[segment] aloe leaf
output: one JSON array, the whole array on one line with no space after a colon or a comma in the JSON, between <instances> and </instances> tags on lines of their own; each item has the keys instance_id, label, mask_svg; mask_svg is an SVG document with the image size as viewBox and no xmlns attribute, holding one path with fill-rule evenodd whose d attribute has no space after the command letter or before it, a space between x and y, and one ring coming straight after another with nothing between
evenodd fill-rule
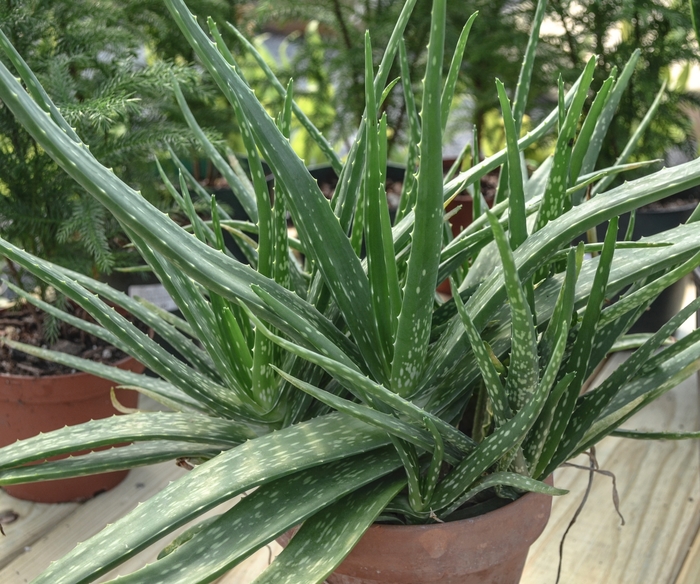
<instances>
[{"instance_id":1,"label":"aloe leaf","mask_svg":"<svg viewBox=\"0 0 700 584\"><path fill-rule=\"evenodd\" d=\"M576 408L573 414L572 419L560 442L561 456L565 451L571 453L595 420L613 400L623 386L631 381L638 372L645 366L656 351L682 322L695 312L700 306L700 299L697 299L683 309L650 338L622 364L599 386L590 392L578 398Z\"/></svg>"},{"instance_id":2,"label":"aloe leaf","mask_svg":"<svg viewBox=\"0 0 700 584\"><path fill-rule=\"evenodd\" d=\"M408 139L406 169L399 206L395 219L397 225L415 205L415 170L418 166L420 153L419 146L421 136L420 121L411 82L409 63L404 40L402 38L399 45L399 61L408 128Z\"/></svg>"},{"instance_id":3,"label":"aloe leaf","mask_svg":"<svg viewBox=\"0 0 700 584\"><path fill-rule=\"evenodd\" d=\"M234 566L252 552L349 493L395 470L398 463L395 456L390 456L386 448L379 451L299 472L262 486L255 492L245 497L230 510L220 516L185 543L163 558L127 576L120 577L117 581L127 584L162 582L189 584L209 582Z\"/></svg>"},{"instance_id":4,"label":"aloe leaf","mask_svg":"<svg viewBox=\"0 0 700 584\"><path fill-rule=\"evenodd\" d=\"M177 403L185 409L190 408L211 413L218 411L205 403L183 392L177 387L163 380L116 367L77 357L62 352L39 348L35 346L17 342L4 338L3 343L22 352L44 359L109 380L121 385L127 386L142 387L154 393Z\"/></svg>"},{"instance_id":5,"label":"aloe leaf","mask_svg":"<svg viewBox=\"0 0 700 584\"><path fill-rule=\"evenodd\" d=\"M314 419L244 443L200 465L128 514L78 546L61 559L55 562L35 580L34 584L74 584L93 581L159 539L209 510L242 492L288 474L376 449L386 444L388 440L381 432L374 431L366 425L341 415L335 414Z\"/></svg>"},{"instance_id":6,"label":"aloe leaf","mask_svg":"<svg viewBox=\"0 0 700 584\"><path fill-rule=\"evenodd\" d=\"M484 343L468 313L454 283L452 283L452 295L460 317L465 327L465 331L481 374L493 408L494 417L498 426L513 416L507 394Z\"/></svg>"},{"instance_id":7,"label":"aloe leaf","mask_svg":"<svg viewBox=\"0 0 700 584\"><path fill-rule=\"evenodd\" d=\"M325 580L355 546L363 534L372 524L386 506L405 485L405 479L392 475L354 492L310 518L268 568L252 584L319 584Z\"/></svg>"},{"instance_id":8,"label":"aloe leaf","mask_svg":"<svg viewBox=\"0 0 700 584\"><path fill-rule=\"evenodd\" d=\"M391 388L402 396L407 396L414 392L420 375L429 340L434 292L436 284L441 245L442 215L442 193L434 186L442 183L442 143L440 99L446 11L446 0L436 0L433 4L427 66L423 84L424 89L421 113L422 131L420 146L420 164L417 180L417 195L411 251L408 261L403 300L399 317L391 373Z\"/></svg>"},{"instance_id":9,"label":"aloe leaf","mask_svg":"<svg viewBox=\"0 0 700 584\"><path fill-rule=\"evenodd\" d=\"M655 117L666 89L666 82L664 82L661 88L655 97L650 107L630 138L615 163L616 166L624 163L630 157L637 145L640 139ZM608 176L602 180L596 185L592 191L592 196L602 193L612 181L614 177Z\"/></svg>"},{"instance_id":10,"label":"aloe leaf","mask_svg":"<svg viewBox=\"0 0 700 584\"><path fill-rule=\"evenodd\" d=\"M645 440L679 440L696 439L700 438L700 432L665 432L643 431L623 429L618 429L611 432L611 436L622 438Z\"/></svg>"},{"instance_id":11,"label":"aloe leaf","mask_svg":"<svg viewBox=\"0 0 700 584\"><path fill-rule=\"evenodd\" d=\"M421 491L421 486L420 467L416 450L413 444L401 440L390 434L391 440L397 453L403 465L406 476L408 493L407 499L411 508L416 512L420 512L424 510L424 503Z\"/></svg>"},{"instance_id":12,"label":"aloe leaf","mask_svg":"<svg viewBox=\"0 0 700 584\"><path fill-rule=\"evenodd\" d=\"M354 417L363 422L381 429L401 440L417 446L426 451L433 451L434 443L431 433L401 420L393 416L364 405L358 404L339 397L303 381L275 367L276 372L295 387L343 414ZM452 464L460 461L459 457L448 453L448 459Z\"/></svg>"},{"instance_id":13,"label":"aloe leaf","mask_svg":"<svg viewBox=\"0 0 700 584\"><path fill-rule=\"evenodd\" d=\"M457 81L470 31L474 21L478 15L478 11L471 15L463 27L455 47L447 77L443 89L441 97L441 108L442 132L444 133L452 104Z\"/></svg>"},{"instance_id":14,"label":"aloe leaf","mask_svg":"<svg viewBox=\"0 0 700 584\"><path fill-rule=\"evenodd\" d=\"M222 409L226 411L240 413L241 402L226 388L221 386L208 377L191 368L166 351L117 312L75 282L66 279L60 271L53 269L49 263L29 255L8 243L0 239L0 249L5 255L66 295L87 311L104 327L115 336L131 355L183 392L198 399L214 410Z\"/></svg>"},{"instance_id":15,"label":"aloe leaf","mask_svg":"<svg viewBox=\"0 0 700 584\"><path fill-rule=\"evenodd\" d=\"M255 437L255 433L245 425L238 422L191 413L170 413L154 412L131 414L90 421L76 426L66 427L17 442L0 449L0 467L2 471L51 457L128 442L175 441L190 443L233 446ZM39 479L42 475L42 465L25 468L29 477L34 473ZM4 479L0 471L0 482Z\"/></svg>"},{"instance_id":16,"label":"aloe leaf","mask_svg":"<svg viewBox=\"0 0 700 584\"><path fill-rule=\"evenodd\" d=\"M567 494L569 491L556 488L538 480L515 473L505 472L496 472L480 480L470 490L465 493L452 505L444 512L440 514L447 519L453 513L462 505L481 491L498 486L510 486L525 491L539 493L552 496L559 496Z\"/></svg>"},{"instance_id":17,"label":"aloe leaf","mask_svg":"<svg viewBox=\"0 0 700 584\"><path fill-rule=\"evenodd\" d=\"M571 207L571 201L567 196L567 192L570 175L570 164L572 153L572 142L579 124L579 120L588 91L593 78L597 57L593 55L588 61L583 73L582 80L572 101L560 130L555 149L552 168L544 195L543 203L540 209L534 230L539 230L548 222L562 214ZM572 180L577 180L579 175L575 175Z\"/></svg>"},{"instance_id":18,"label":"aloe leaf","mask_svg":"<svg viewBox=\"0 0 700 584\"><path fill-rule=\"evenodd\" d=\"M340 159L326 139L306 115L296 102L292 101L292 108L295 116L324 154L337 174L341 173L343 165ZM267 80L282 98L287 99L287 92L267 63L264 58L250 41L232 24L228 22L225 24L243 46L254 58L265 75Z\"/></svg>"},{"instance_id":19,"label":"aloe leaf","mask_svg":"<svg viewBox=\"0 0 700 584\"><path fill-rule=\"evenodd\" d=\"M197 123L181 91L177 82L173 81L173 89L179 106L188 125L196 137L207 156L213 163L225 179L233 191L236 197L239 201L252 221L257 222L258 218L258 213L255 199L251 195L223 157L210 142Z\"/></svg>"},{"instance_id":20,"label":"aloe leaf","mask_svg":"<svg viewBox=\"0 0 700 584\"><path fill-rule=\"evenodd\" d=\"M265 311L258 298L249 288L249 283L256 283L269 290L274 289L285 298L289 305L307 317L310 322L324 330L328 328L327 320L295 294L275 284L248 267L221 254L186 234L171 221L97 162L84 145L75 144L43 114L41 109L26 93L5 67L0 63L0 91L3 101L49 154L77 181L97 199L102 202L123 225L134 230L154 250L173 261L180 271L193 277L208 289L232 300L244 299L258 310ZM273 314L267 313L265 317L275 319Z\"/></svg>"},{"instance_id":21,"label":"aloe leaf","mask_svg":"<svg viewBox=\"0 0 700 584\"><path fill-rule=\"evenodd\" d=\"M519 136L529 92L536 53L536 49L538 44L540 29L546 13L547 0L538 0L530 29L530 33L528 42L519 74L513 105L513 115L515 124L516 136Z\"/></svg>"},{"instance_id":22,"label":"aloe leaf","mask_svg":"<svg viewBox=\"0 0 700 584\"><path fill-rule=\"evenodd\" d=\"M698 340L698 335L694 335L693 342L689 347L684 344L684 349L661 362L657 361L654 367L644 371L641 375L622 387L612 402L608 405L603 413L589 428L577 447L574 455L585 450L610 433L633 416L637 412L686 379L700 368L700 344ZM674 347L669 347L665 352ZM684 341L690 337L684 337Z\"/></svg>"},{"instance_id":23,"label":"aloe leaf","mask_svg":"<svg viewBox=\"0 0 700 584\"><path fill-rule=\"evenodd\" d=\"M443 479L436 489L431 504L431 508L437 511L449 507L469 489L482 473L521 442L531 428L545 403L549 390L544 384L539 384L531 399L508 421L498 428L481 442L473 453L468 456Z\"/></svg>"},{"instance_id":24,"label":"aloe leaf","mask_svg":"<svg viewBox=\"0 0 700 584\"><path fill-rule=\"evenodd\" d=\"M168 145L168 151L170 155L171 159L188 182L195 190L199 197L206 202L210 203L212 197L206 190L194 177L189 171L176 154L172 148ZM228 213L217 204L219 215L226 220L232 220Z\"/></svg>"},{"instance_id":25,"label":"aloe leaf","mask_svg":"<svg viewBox=\"0 0 700 584\"><path fill-rule=\"evenodd\" d=\"M298 356L325 369L328 373L343 381L349 389L359 390L358 397L369 395L421 423L427 415L430 419L443 434L447 440L456 446L462 452L467 453L472 451L475 445L471 439L448 423L424 410L393 392L374 382L355 369L306 349L274 334L258 321L256 324L276 343L281 347Z\"/></svg>"},{"instance_id":26,"label":"aloe leaf","mask_svg":"<svg viewBox=\"0 0 700 584\"><path fill-rule=\"evenodd\" d=\"M580 176L584 158L590 144L590 141L599 118L606 103L615 80L614 74L611 74L604 82L595 97L586 116L571 154L570 171L570 177L575 182ZM578 205L583 199L585 192L583 189L579 189L572 195L572 201L574 205Z\"/></svg>"},{"instance_id":27,"label":"aloe leaf","mask_svg":"<svg viewBox=\"0 0 700 584\"><path fill-rule=\"evenodd\" d=\"M506 289L511 311L512 333L511 355L506 385L506 392L514 409L519 410L535 391L538 379L537 339L532 314L519 278L512 252L505 234L499 222L490 212L485 211L491 226L501 259Z\"/></svg>"},{"instance_id":28,"label":"aloe leaf","mask_svg":"<svg viewBox=\"0 0 700 584\"><path fill-rule=\"evenodd\" d=\"M287 202L296 226L315 262L321 271L330 290L369 367L380 380L384 378L383 368L376 352L378 334L371 310L369 284L359 262L327 201L303 164L245 83L217 50L192 17L182 0L167 0L166 4L182 31L229 101L239 103L244 116L248 121L263 155L290 196Z\"/></svg>"},{"instance_id":29,"label":"aloe leaf","mask_svg":"<svg viewBox=\"0 0 700 584\"><path fill-rule=\"evenodd\" d=\"M400 309L401 299L386 194L385 181L383 177L386 172L386 118L382 117L384 123L377 124L377 103L374 91L371 42L368 32L365 37L366 119L365 123L367 148L365 161L364 196L364 224L368 272L374 312L376 316L383 352L384 362L388 364L392 355L396 320ZM382 144L384 144L384 156L382 156Z\"/></svg>"},{"instance_id":30,"label":"aloe leaf","mask_svg":"<svg viewBox=\"0 0 700 584\"><path fill-rule=\"evenodd\" d=\"M524 192L522 170L520 162L520 154L518 150L516 127L510 105L503 84L497 79L496 84L503 117L506 136L508 163L508 183L510 194L508 198L509 206L509 227L510 245L512 249L516 249L527 237L527 233Z\"/></svg>"},{"instance_id":31,"label":"aloe leaf","mask_svg":"<svg viewBox=\"0 0 700 584\"><path fill-rule=\"evenodd\" d=\"M617 319L621 316L634 308L654 299L664 290L691 272L700 264L700 254L697 254L683 264L672 270L643 287L625 296L604 310L601 315L599 322L599 327Z\"/></svg>"},{"instance_id":32,"label":"aloe leaf","mask_svg":"<svg viewBox=\"0 0 700 584\"><path fill-rule=\"evenodd\" d=\"M204 458L209 459L230 448L231 444L190 444L184 441L171 441L155 440L125 446L121 446L41 464L8 469L0 471L0 485L26 484L32 482L54 480L125 470L175 460L181 458Z\"/></svg>"},{"instance_id":33,"label":"aloe leaf","mask_svg":"<svg viewBox=\"0 0 700 584\"><path fill-rule=\"evenodd\" d=\"M545 473L556 467L562 462L561 455L557 455L560 444L575 407L577 398L586 376L590 356L594 342L597 325L605 299L610 273L618 227L618 217L613 217L610 222L605 238L604 245L591 289L584 316L567 364L567 372L576 372L576 376L559 405L557 414L553 420L549 435L542 452L542 460L547 462Z\"/></svg>"},{"instance_id":34,"label":"aloe leaf","mask_svg":"<svg viewBox=\"0 0 700 584\"><path fill-rule=\"evenodd\" d=\"M605 137L623 94L633 73L640 55L640 49L635 49L616 81L612 89L600 116L590 140L590 144L583 161L581 172L586 173L590 172L594 169Z\"/></svg>"}]
</instances>

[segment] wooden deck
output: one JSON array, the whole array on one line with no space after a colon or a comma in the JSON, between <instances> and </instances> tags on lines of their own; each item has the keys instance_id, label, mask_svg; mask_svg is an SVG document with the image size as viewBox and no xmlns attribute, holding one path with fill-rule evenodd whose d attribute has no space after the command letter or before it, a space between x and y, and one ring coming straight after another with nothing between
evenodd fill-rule
<instances>
[{"instance_id":1,"label":"wooden deck","mask_svg":"<svg viewBox=\"0 0 700 584\"><path fill-rule=\"evenodd\" d=\"M568 534L563 556L561 584L699 584L700 573L700 442L652 442L607 438L598 445L597 454L600 467L615 474L620 498L620 508L626 523L623 527L612 502L612 483L609 477L597 474L586 507ZM83 504L43 505L16 500L0 491L0 512L7 536L0 539L0 584L21 584L29 582L54 560L145 500L185 472L171 463L133 471L119 487ZM554 500L551 521L531 550L521 584L555 584L560 539L583 495L588 479L588 472L565 467L555 473L555 485L571 490L569 495ZM696 375L692 376L624 426L628 428L666 430L700 430L700 397ZM279 547L274 543L250 558L221 579L219 584L248 584L263 570ZM104 580L132 571L154 559L161 548L153 546L102 579ZM598 377L603 377L620 362L618 356L610 360Z\"/></svg>"}]
</instances>

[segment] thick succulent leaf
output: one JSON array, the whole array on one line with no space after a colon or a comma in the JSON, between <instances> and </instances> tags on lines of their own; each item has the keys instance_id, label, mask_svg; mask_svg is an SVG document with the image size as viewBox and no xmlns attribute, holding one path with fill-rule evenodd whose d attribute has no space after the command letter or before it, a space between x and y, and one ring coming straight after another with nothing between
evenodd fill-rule
<instances>
[{"instance_id":1,"label":"thick succulent leaf","mask_svg":"<svg viewBox=\"0 0 700 584\"><path fill-rule=\"evenodd\" d=\"M499 486L506 486L513 487L528 492L534 492L552 496L559 496L567 494L569 491L556 488L538 480L515 473L505 472L496 472L485 477L479 481L470 489L466 492L445 511L440 514L443 518L449 518L451 514L458 510L458 508L479 493L487 489Z\"/></svg>"},{"instance_id":2,"label":"thick succulent leaf","mask_svg":"<svg viewBox=\"0 0 700 584\"><path fill-rule=\"evenodd\" d=\"M635 69L638 60L641 53L640 49L636 49L633 53L623 69L610 93L591 138L590 143L581 168L581 172L586 173L590 172L594 169L605 137L623 94Z\"/></svg>"},{"instance_id":3,"label":"thick succulent leaf","mask_svg":"<svg viewBox=\"0 0 700 584\"><path fill-rule=\"evenodd\" d=\"M550 469L553 463L548 462L555 458L558 447L568 425L576 404L576 400L584 383L591 353L602 308L605 300L613 257L619 219L615 217L610 221L589 297L584 315L566 366L566 372L571 373L576 372L575 378L558 404L556 414L553 418L549 433L542 451L540 460L547 462L546 468Z\"/></svg>"},{"instance_id":4,"label":"thick succulent leaf","mask_svg":"<svg viewBox=\"0 0 700 584\"><path fill-rule=\"evenodd\" d=\"M386 444L389 440L380 432L376 432L366 425L338 414L333 414L315 419L244 443L199 466L182 478L170 485L126 516L103 530L54 563L35 580L33 584L74 584L93 581L162 537L221 503L247 490L291 473L373 450Z\"/></svg>"},{"instance_id":5,"label":"thick succulent leaf","mask_svg":"<svg viewBox=\"0 0 700 584\"><path fill-rule=\"evenodd\" d=\"M512 411L509 403L508 396L492 361L491 356L470 317L454 284L452 290L454 301L463 324L474 356L482 376L486 390L490 399L496 424L500 425L512 417Z\"/></svg>"},{"instance_id":6,"label":"thick succulent leaf","mask_svg":"<svg viewBox=\"0 0 700 584\"><path fill-rule=\"evenodd\" d=\"M610 435L617 437L624 438L644 440L675 440L700 439L700 432L664 432L642 431L623 429L618 429L613 431Z\"/></svg>"},{"instance_id":7,"label":"thick succulent leaf","mask_svg":"<svg viewBox=\"0 0 700 584\"><path fill-rule=\"evenodd\" d=\"M700 161L694 161L669 169L664 169L649 177L629 182L600 196L583 203L568 213L549 223L539 231L531 235L514 253L520 279L526 281L552 255L565 247L580 234L611 218L635 208L689 188L700 183ZM463 346L460 342L463 332L462 323L454 321L432 349L420 387L441 387L441 392L433 392L436 401L443 390L449 392L453 389L442 381L446 374L456 374L463 362ZM496 273L483 283L466 304L475 326L481 331L501 308L506 296L506 292L502 274ZM659 258L666 256L666 263L680 252L683 260L688 259L690 254L683 257L688 251L697 251L700 234L700 229L689 225L680 238L681 230L665 232L663 240L675 242L673 246L640 251L650 264L636 262L636 268L647 275L662 268L665 262ZM621 273L630 268L621 257L615 264L615 271ZM629 284L643 276L632 277L633 273L628 271L624 283ZM463 377L458 383L464 388L465 381ZM658 266L655 270L646 268L652 264ZM624 250L628 254L634 254L635 250ZM661 261L657 265L654 258Z\"/></svg>"},{"instance_id":8,"label":"thick succulent leaf","mask_svg":"<svg viewBox=\"0 0 700 584\"><path fill-rule=\"evenodd\" d=\"M511 354L506 387L506 391L512 407L517 411L528 401L535 391L538 380L538 374L539 368L537 350L537 338L533 320L533 316L520 280L511 249L505 234L500 224L490 212L486 211L500 255L507 294L511 312L512 332ZM513 246L513 240L509 243Z\"/></svg>"},{"instance_id":9,"label":"thick succulent leaf","mask_svg":"<svg viewBox=\"0 0 700 584\"><path fill-rule=\"evenodd\" d=\"M120 341L121 348L183 392L201 401L214 410L239 412L242 404L228 389L218 384L208 377L191 368L168 352L117 312L77 283L69 280L49 263L32 256L0 239L0 250L8 257L60 291L83 308Z\"/></svg>"},{"instance_id":10,"label":"thick succulent leaf","mask_svg":"<svg viewBox=\"0 0 700 584\"><path fill-rule=\"evenodd\" d=\"M547 0L538 0L530 30L528 42L519 74L516 90L513 102L513 114L515 125L516 135L519 136L523 118L528 98L536 53L539 37L540 29L546 13Z\"/></svg>"},{"instance_id":11,"label":"thick succulent leaf","mask_svg":"<svg viewBox=\"0 0 700 584\"><path fill-rule=\"evenodd\" d=\"M654 100L641 121L628 141L615 163L616 166L623 164L630 156L634 151L640 139L655 117L663 96L666 90L666 82L664 81ZM591 196L594 196L604 191L613 180L614 176L608 176L600 181L592 190Z\"/></svg>"},{"instance_id":12,"label":"thick succulent leaf","mask_svg":"<svg viewBox=\"0 0 700 584\"><path fill-rule=\"evenodd\" d=\"M256 579L253 584L319 584L325 580L355 546L363 534L372 524L386 506L405 485L405 479L393 475L353 492L333 505L321 511L306 521L300 530L267 570Z\"/></svg>"},{"instance_id":13,"label":"thick succulent leaf","mask_svg":"<svg viewBox=\"0 0 700 584\"><path fill-rule=\"evenodd\" d=\"M303 111L297 103L293 100L292 105L294 114L301 124L304 127L326 157L336 173L340 175L343 165L340 159L323 135ZM287 92L261 54L249 40L233 25L227 22L226 26L237 38L242 45L254 58L268 81L275 90L282 98L287 99Z\"/></svg>"},{"instance_id":14,"label":"thick succulent leaf","mask_svg":"<svg viewBox=\"0 0 700 584\"><path fill-rule=\"evenodd\" d=\"M195 584L211 581L234 566L254 551L344 496L395 470L400 463L389 448L380 450L298 472L264 485L244 498L231 509L206 526L188 541L163 558L115 581L124 584L152 584L157 581L172 584Z\"/></svg>"},{"instance_id":15,"label":"thick succulent leaf","mask_svg":"<svg viewBox=\"0 0 700 584\"><path fill-rule=\"evenodd\" d=\"M486 470L520 443L530 429L545 403L549 390L544 384L540 384L531 399L516 414L513 418L498 428L481 442L473 453L465 458L454 470L447 475L437 487L430 507L436 511L451 507L453 503L461 497Z\"/></svg>"},{"instance_id":16,"label":"thick succulent leaf","mask_svg":"<svg viewBox=\"0 0 700 584\"><path fill-rule=\"evenodd\" d=\"M432 451L434 447L434 441L430 432L425 429L401 420L393 415L384 413L373 408L344 399L275 368L279 375L297 388L341 413L354 417L363 422L381 429L393 436L428 451ZM448 462L453 463L459 462L460 458L458 451L454 454L448 453Z\"/></svg>"},{"instance_id":17,"label":"thick succulent leaf","mask_svg":"<svg viewBox=\"0 0 700 584\"><path fill-rule=\"evenodd\" d=\"M244 117L248 120L258 146L275 173L276 180L281 182L290 196L287 203L306 248L323 274L325 282L331 292L370 369L380 380L386 376L376 353L378 334L375 321L372 316L369 284L359 262L327 201L315 181L250 89L209 40L181 0L166 0L167 5L178 25L229 101L239 103Z\"/></svg>"},{"instance_id":18,"label":"thick succulent leaf","mask_svg":"<svg viewBox=\"0 0 700 584\"><path fill-rule=\"evenodd\" d=\"M189 127L196 137L200 145L208 157L221 173L248 215L252 221L257 222L258 218L258 212L255 199L233 171L228 163L224 158L211 143L197 123L183 96L178 84L173 84L175 94L178 104Z\"/></svg>"},{"instance_id":19,"label":"thick succulent leaf","mask_svg":"<svg viewBox=\"0 0 700 584\"><path fill-rule=\"evenodd\" d=\"M543 203L536 221L535 230L539 230L548 222L565 212L571 205L571 200L567 197L570 175L570 162L572 154L572 142L579 124L579 120L587 94L593 78L597 57L593 55L588 61L583 73L582 81L566 114L564 122L561 126L555 149L552 168L544 195ZM575 181L578 175L571 177Z\"/></svg>"},{"instance_id":20,"label":"thick succulent leaf","mask_svg":"<svg viewBox=\"0 0 700 584\"><path fill-rule=\"evenodd\" d=\"M503 117L506 136L507 150L507 162L509 195L508 199L509 221L509 236L511 249L515 249L525 241L527 234L523 177L517 141L518 137L511 107L502 83L497 79L496 84Z\"/></svg>"},{"instance_id":21,"label":"thick succulent leaf","mask_svg":"<svg viewBox=\"0 0 700 584\"><path fill-rule=\"evenodd\" d=\"M588 430L580 442L573 456L588 448L610 433L647 405L677 385L700 369L700 343L696 337L695 342L681 352L661 361L651 371L646 371L640 376L622 387L614 399L599 418Z\"/></svg>"},{"instance_id":22,"label":"thick succulent leaf","mask_svg":"<svg viewBox=\"0 0 700 584\"><path fill-rule=\"evenodd\" d=\"M435 0L432 10L431 27L421 113L422 132L420 146L420 164L416 183L417 193L411 251L408 261L403 300L399 317L391 371L391 389L405 397L413 393L420 376L429 341L432 311L442 239L442 214L443 204L442 193L434 186L442 184L442 148L441 113L440 109L442 69L444 46L446 0Z\"/></svg>"},{"instance_id":23,"label":"thick succulent leaf","mask_svg":"<svg viewBox=\"0 0 700 584\"><path fill-rule=\"evenodd\" d=\"M184 458L210 459L222 452L231 448L231 444L189 444L183 441L171 441L156 440L112 448L50 462L0 471L0 485L24 484L30 482L61 479L124 470Z\"/></svg>"},{"instance_id":24,"label":"thick succulent leaf","mask_svg":"<svg viewBox=\"0 0 700 584\"><path fill-rule=\"evenodd\" d=\"M267 290L276 290L291 307L307 318L310 322L332 336L330 323L312 307L295 294L285 289L246 266L209 247L186 233L132 189L117 179L113 173L99 164L84 145L75 143L43 113L42 109L31 99L4 65L0 64L0 98L40 144L64 170L110 210L120 223L140 236L154 252L161 253L176 265L180 271L199 282L206 288L230 300L243 299L277 326L274 314L269 312L249 287L252 282Z\"/></svg>"},{"instance_id":25,"label":"thick succulent leaf","mask_svg":"<svg viewBox=\"0 0 700 584\"><path fill-rule=\"evenodd\" d=\"M120 385L143 388L155 394L178 404L184 409L193 409L209 413L216 412L200 400L194 398L167 382L157 378L142 374L135 373L121 368L77 357L58 351L54 351L10 340L4 338L3 343L19 351L44 359L115 382Z\"/></svg>"},{"instance_id":26,"label":"thick succulent leaf","mask_svg":"<svg viewBox=\"0 0 700 584\"><path fill-rule=\"evenodd\" d=\"M128 442L137 442L163 440L219 445L226 444L233 446L255 437L255 433L245 425L227 420L189 413L139 413L90 421L77 426L67 427L18 442L0 449L0 469L4 470L20 466L26 463L65 454ZM31 468L36 470L36 475L41 477L41 465ZM0 472L0 483L3 476Z\"/></svg>"},{"instance_id":27,"label":"thick succulent leaf","mask_svg":"<svg viewBox=\"0 0 700 584\"><path fill-rule=\"evenodd\" d=\"M373 381L356 370L334 360L304 348L274 334L258 321L257 326L261 326L268 336L281 347L294 354L325 369L329 374L334 376L338 379L361 400L369 395L422 424L427 416L443 434L444 438L459 448L461 452L467 453L472 451L476 445L471 439L451 425L391 391Z\"/></svg>"},{"instance_id":28,"label":"thick succulent leaf","mask_svg":"<svg viewBox=\"0 0 700 584\"><path fill-rule=\"evenodd\" d=\"M457 81L470 31L474 21L478 15L478 12L474 12L469 18L463 27L454 50L450 66L441 95L441 124L443 134L445 131L454 96Z\"/></svg>"},{"instance_id":29,"label":"thick succulent leaf","mask_svg":"<svg viewBox=\"0 0 700 584\"><path fill-rule=\"evenodd\" d=\"M578 398L576 407L566 431L561 440L555 460L565 460L569 458L587 430L613 400L618 393L646 365L655 352L676 329L683 322L700 308L700 299L696 299L683 309L652 336L628 359L623 363L600 385L593 390Z\"/></svg>"}]
</instances>

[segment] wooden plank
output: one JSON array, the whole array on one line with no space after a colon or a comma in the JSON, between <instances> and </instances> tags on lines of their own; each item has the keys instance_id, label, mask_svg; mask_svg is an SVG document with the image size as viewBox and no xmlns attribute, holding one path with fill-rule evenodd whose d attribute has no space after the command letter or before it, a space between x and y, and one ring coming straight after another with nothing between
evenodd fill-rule
<instances>
[{"instance_id":1,"label":"wooden plank","mask_svg":"<svg viewBox=\"0 0 700 584\"><path fill-rule=\"evenodd\" d=\"M617 478L621 509L627 524L622 527L613 506L611 494L611 479L597 475L586 506L570 531L565 544L561 582L568 584L616 583L621 584L674 584L700 523L700 443L692 441L676 442L672 441L658 442L607 438L597 446L597 457L601 468L613 472ZM571 490L569 495L555 499L550 521L542 537L532 546L521 584L555 583L560 540L584 493L588 478L585 471L566 468L555 472L555 485ZM700 410L696 376L694 375L624 425L628 428L666 430L694 430L699 428ZM576 461L587 465L587 459L581 458ZM684 584L698 583L697 578ZM612 367L620 357L614 357Z\"/></svg>"},{"instance_id":2,"label":"wooden plank","mask_svg":"<svg viewBox=\"0 0 700 584\"><path fill-rule=\"evenodd\" d=\"M700 580L700 533L695 535L695 539L689 551L675 584L697 584Z\"/></svg>"},{"instance_id":3,"label":"wooden plank","mask_svg":"<svg viewBox=\"0 0 700 584\"><path fill-rule=\"evenodd\" d=\"M76 503L52 504L36 503L13 498L0 489L0 521L6 534L5 538L0 535L0 569L5 566L32 546L43 534L47 532L73 512L80 505Z\"/></svg>"},{"instance_id":4,"label":"wooden plank","mask_svg":"<svg viewBox=\"0 0 700 584\"><path fill-rule=\"evenodd\" d=\"M87 539L134 508L140 501L144 501L158 492L171 481L177 479L186 472L171 462L147 467L134 469L118 487L76 507L73 511L53 525L47 525L47 530L42 537L0 571L0 581L4 584L23 584L30 581L38 575L53 561L65 555L79 542ZM10 534L8 525L8 539Z\"/></svg>"}]
</instances>

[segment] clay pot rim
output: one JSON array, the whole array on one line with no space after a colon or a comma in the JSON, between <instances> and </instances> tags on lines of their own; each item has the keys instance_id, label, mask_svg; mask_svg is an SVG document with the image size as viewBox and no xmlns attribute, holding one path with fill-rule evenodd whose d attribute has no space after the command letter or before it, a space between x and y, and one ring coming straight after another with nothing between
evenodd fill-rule
<instances>
[{"instance_id":1,"label":"clay pot rim","mask_svg":"<svg viewBox=\"0 0 700 584\"><path fill-rule=\"evenodd\" d=\"M402 525L374 523L370 526L370 529L379 529L397 533L410 530L428 532L437 529L445 529L454 526L453 529L458 528L466 523L470 523L475 525L495 519L502 515L506 515L517 512L518 508L526 504L527 500L535 496L541 496L541 493L528 492L523 494L517 499L510 502L497 509L473 517L452 521L446 521L442 523L422 524ZM553 485L553 479L551 474L545 481L548 485Z\"/></svg>"},{"instance_id":2,"label":"clay pot rim","mask_svg":"<svg viewBox=\"0 0 700 584\"><path fill-rule=\"evenodd\" d=\"M82 371L77 371L74 373L36 376L32 375L18 375L14 374L0 373L0 379L14 379L22 381L27 380L60 380L72 378L73 379L83 376L100 377L94 374ZM103 363L105 365L111 367L119 367L132 361L138 362L138 360L128 354L127 356L115 362L107 364Z\"/></svg>"}]
</instances>

